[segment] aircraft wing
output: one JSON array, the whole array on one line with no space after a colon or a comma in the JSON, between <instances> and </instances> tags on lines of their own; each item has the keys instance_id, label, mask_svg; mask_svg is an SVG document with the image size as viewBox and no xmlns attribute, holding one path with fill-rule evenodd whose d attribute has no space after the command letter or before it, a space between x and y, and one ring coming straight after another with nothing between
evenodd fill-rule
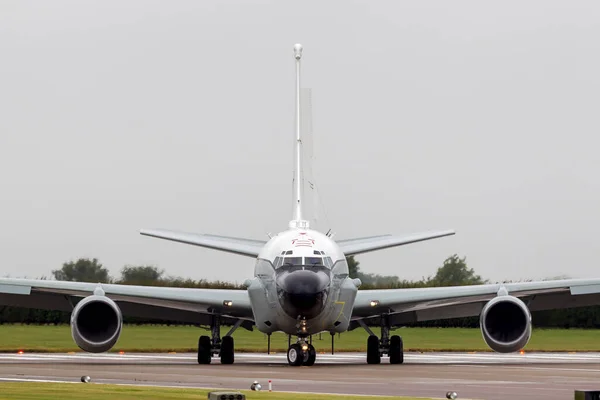
<instances>
[{"instance_id":1,"label":"aircraft wing","mask_svg":"<svg viewBox=\"0 0 600 400\"><path fill-rule=\"evenodd\" d=\"M478 316L486 302L497 296L503 287L510 295L520 298L528 307L532 311L576 307L600 304L600 279L567 279L561 280L463 286L378 290L359 290L355 302L352 319L366 319L378 317L382 314L390 312L390 321L392 325L398 325L413 322L462 317Z\"/></svg>"},{"instance_id":2,"label":"aircraft wing","mask_svg":"<svg viewBox=\"0 0 600 400\"><path fill-rule=\"evenodd\" d=\"M257 257L261 249L267 243L265 241L205 234L198 234L157 229L152 230L148 229L144 229L140 231L141 235L149 236L202 247L218 250L251 257Z\"/></svg>"},{"instance_id":3,"label":"aircraft wing","mask_svg":"<svg viewBox=\"0 0 600 400\"><path fill-rule=\"evenodd\" d=\"M349 239L337 241L343 253L347 256L378 250L429 240L446 236L454 235L456 233L452 230L445 230L447 231L430 232L415 234L407 236L402 236L384 235L361 238Z\"/></svg>"},{"instance_id":4,"label":"aircraft wing","mask_svg":"<svg viewBox=\"0 0 600 400\"><path fill-rule=\"evenodd\" d=\"M129 316L173 321L209 324L212 312L219 312L229 321L240 319L249 321L243 326L251 327L253 315L247 291L228 289L205 289L141 286L43 280L0 278L0 305L66 311L70 312L78 301L92 294L97 287L101 287L107 296L118 304L123 315ZM224 301L232 301L232 306L225 306Z\"/></svg>"}]
</instances>

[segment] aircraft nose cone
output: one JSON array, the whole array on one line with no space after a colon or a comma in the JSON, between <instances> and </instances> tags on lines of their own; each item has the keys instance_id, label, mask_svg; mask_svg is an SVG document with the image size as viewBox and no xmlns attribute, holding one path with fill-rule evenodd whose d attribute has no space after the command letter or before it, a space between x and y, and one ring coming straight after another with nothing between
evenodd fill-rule
<instances>
[{"instance_id":1,"label":"aircraft nose cone","mask_svg":"<svg viewBox=\"0 0 600 400\"><path fill-rule=\"evenodd\" d=\"M328 285L329 280L326 274L305 270L297 270L286 275L282 281L283 290L291 294L306 295L310 295L315 294L323 290Z\"/></svg>"},{"instance_id":2,"label":"aircraft nose cone","mask_svg":"<svg viewBox=\"0 0 600 400\"><path fill-rule=\"evenodd\" d=\"M330 281L328 275L322 272L315 272L307 270L299 270L286 274L280 281L281 297L281 303L285 311L291 316L295 318L299 315L309 318L315 317L322 311L325 304L327 288Z\"/></svg>"}]
</instances>

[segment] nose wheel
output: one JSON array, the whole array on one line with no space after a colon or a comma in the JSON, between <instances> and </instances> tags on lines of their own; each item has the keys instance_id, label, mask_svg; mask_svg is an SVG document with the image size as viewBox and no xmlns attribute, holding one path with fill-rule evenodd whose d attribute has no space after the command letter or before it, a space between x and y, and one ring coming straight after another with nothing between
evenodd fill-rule
<instances>
[{"instance_id":1,"label":"nose wheel","mask_svg":"<svg viewBox=\"0 0 600 400\"><path fill-rule=\"evenodd\" d=\"M310 366L314 365L316 358L316 352L315 348L311 344L303 343L297 343L291 345L288 350L287 355L288 362L290 366Z\"/></svg>"}]
</instances>

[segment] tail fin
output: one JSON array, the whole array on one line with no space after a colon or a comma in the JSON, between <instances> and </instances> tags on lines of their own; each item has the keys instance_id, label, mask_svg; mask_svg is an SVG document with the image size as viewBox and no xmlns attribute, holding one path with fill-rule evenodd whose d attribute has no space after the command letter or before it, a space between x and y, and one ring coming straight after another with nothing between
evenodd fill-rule
<instances>
[{"instance_id":1,"label":"tail fin","mask_svg":"<svg viewBox=\"0 0 600 400\"><path fill-rule=\"evenodd\" d=\"M295 104L296 108L295 123L295 163L294 186L294 212L293 219L289 225L292 228L309 228L309 222L303 218L303 190L304 182L303 165L302 140L300 127L301 123L300 106L301 108L300 95L300 62L302 55L302 45L297 43L294 47L294 54L296 62L296 95Z\"/></svg>"}]
</instances>

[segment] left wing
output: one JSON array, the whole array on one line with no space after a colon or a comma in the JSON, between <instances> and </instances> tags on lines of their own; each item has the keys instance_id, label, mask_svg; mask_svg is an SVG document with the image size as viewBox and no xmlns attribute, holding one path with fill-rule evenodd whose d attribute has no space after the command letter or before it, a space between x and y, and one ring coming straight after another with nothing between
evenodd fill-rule
<instances>
[{"instance_id":1,"label":"left wing","mask_svg":"<svg viewBox=\"0 0 600 400\"><path fill-rule=\"evenodd\" d=\"M250 328L254 319L247 291L226 289L205 289L141 286L59 281L0 278L0 305L67 311L72 311L74 304L83 298L92 295L96 288L101 288L106 296L118 304L123 315L193 323L209 324L212 313L218 313L227 319L244 320L249 322L243 325ZM226 301L231 301L231 306L224 306Z\"/></svg>"},{"instance_id":2,"label":"left wing","mask_svg":"<svg viewBox=\"0 0 600 400\"><path fill-rule=\"evenodd\" d=\"M412 322L461 317L476 316L480 314L486 303L499 295L506 294L519 298L524 302L531 311L577 307L600 304L600 279L568 279L561 280L465 286L400 289L378 290L359 290L356 299L352 319L356 320L374 317L389 313L391 325L396 325Z\"/></svg>"}]
</instances>

